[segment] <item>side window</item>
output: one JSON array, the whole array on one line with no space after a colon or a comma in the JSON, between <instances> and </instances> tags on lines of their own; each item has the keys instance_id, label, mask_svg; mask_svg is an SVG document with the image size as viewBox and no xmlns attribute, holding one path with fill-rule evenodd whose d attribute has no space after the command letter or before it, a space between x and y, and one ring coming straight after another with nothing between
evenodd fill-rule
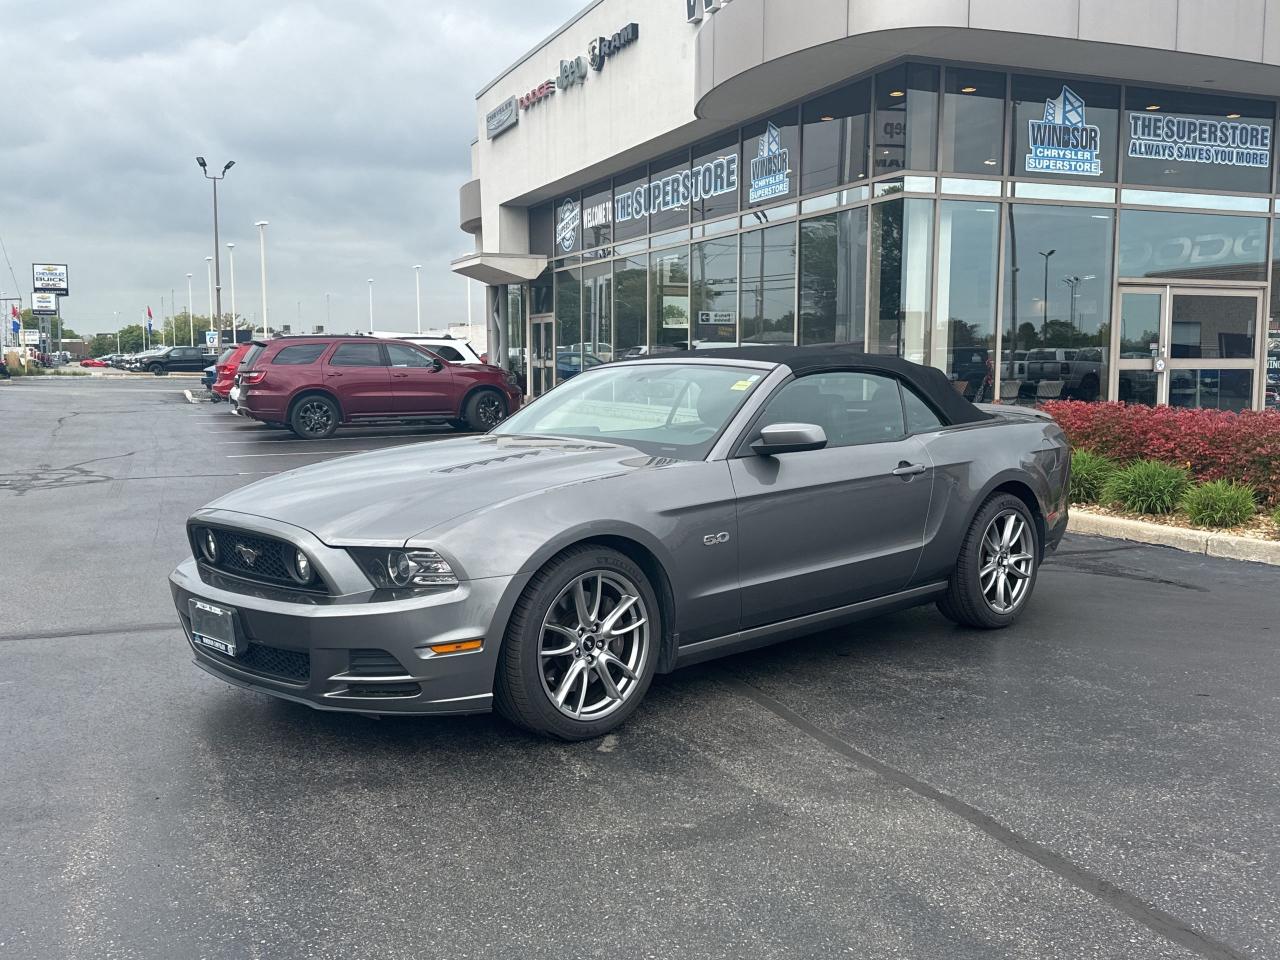
<instances>
[{"instance_id":1,"label":"side window","mask_svg":"<svg viewBox=\"0 0 1280 960\"><path fill-rule=\"evenodd\" d=\"M760 426L787 422L815 424L822 427L827 436L829 447L840 447L901 439L906 431L897 380L887 377L863 372L843 371L806 376L789 382L768 402Z\"/></svg>"},{"instance_id":2,"label":"side window","mask_svg":"<svg viewBox=\"0 0 1280 960\"><path fill-rule=\"evenodd\" d=\"M463 362L464 358L460 351L451 346L445 345L434 345L430 349L435 353L445 360L451 362Z\"/></svg>"},{"instance_id":3,"label":"side window","mask_svg":"<svg viewBox=\"0 0 1280 960\"><path fill-rule=\"evenodd\" d=\"M423 368L432 366L432 359L422 352L414 348L401 345L389 343L385 345L392 367L404 367Z\"/></svg>"},{"instance_id":4,"label":"side window","mask_svg":"<svg viewBox=\"0 0 1280 960\"><path fill-rule=\"evenodd\" d=\"M272 360L272 365L305 365L315 362L323 353L327 345L323 343L312 343L287 346L280 350Z\"/></svg>"},{"instance_id":5,"label":"side window","mask_svg":"<svg viewBox=\"0 0 1280 960\"><path fill-rule=\"evenodd\" d=\"M376 343L342 343L337 348L328 363L332 366L341 366L364 367L385 366L380 346Z\"/></svg>"},{"instance_id":6,"label":"side window","mask_svg":"<svg viewBox=\"0 0 1280 960\"><path fill-rule=\"evenodd\" d=\"M912 390L904 385L902 392L908 432L913 434L927 432L942 428L944 424L934 411Z\"/></svg>"}]
</instances>

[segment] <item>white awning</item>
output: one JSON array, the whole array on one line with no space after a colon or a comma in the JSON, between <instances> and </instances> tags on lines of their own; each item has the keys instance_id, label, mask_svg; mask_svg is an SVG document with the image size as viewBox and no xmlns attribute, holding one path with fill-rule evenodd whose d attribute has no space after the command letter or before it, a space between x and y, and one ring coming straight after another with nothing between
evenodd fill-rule
<instances>
[{"instance_id":1,"label":"white awning","mask_svg":"<svg viewBox=\"0 0 1280 960\"><path fill-rule=\"evenodd\" d=\"M549 260L544 256L536 255L474 252L451 262L451 271L489 285L516 284L536 279L546 268Z\"/></svg>"}]
</instances>

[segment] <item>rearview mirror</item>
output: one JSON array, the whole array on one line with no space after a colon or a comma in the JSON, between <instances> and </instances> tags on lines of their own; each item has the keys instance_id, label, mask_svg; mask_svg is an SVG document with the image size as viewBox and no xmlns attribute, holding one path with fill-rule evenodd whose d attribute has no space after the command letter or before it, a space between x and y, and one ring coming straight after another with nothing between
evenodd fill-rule
<instances>
[{"instance_id":1,"label":"rearview mirror","mask_svg":"<svg viewBox=\"0 0 1280 960\"><path fill-rule=\"evenodd\" d=\"M822 427L814 424L792 423L781 423L767 426L762 429L760 437L750 445L753 452L760 456L775 456L780 454L821 449L827 445L827 437Z\"/></svg>"}]
</instances>

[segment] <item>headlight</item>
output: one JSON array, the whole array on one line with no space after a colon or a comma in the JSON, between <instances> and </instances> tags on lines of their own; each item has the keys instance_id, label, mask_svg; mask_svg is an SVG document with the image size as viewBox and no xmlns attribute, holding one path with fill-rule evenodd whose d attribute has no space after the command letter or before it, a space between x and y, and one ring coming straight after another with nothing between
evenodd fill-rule
<instances>
[{"instance_id":1,"label":"headlight","mask_svg":"<svg viewBox=\"0 0 1280 960\"><path fill-rule=\"evenodd\" d=\"M295 550L289 566L289 571L293 578L303 585L310 584L314 579L314 570L311 566L309 558L302 550Z\"/></svg>"},{"instance_id":2,"label":"headlight","mask_svg":"<svg viewBox=\"0 0 1280 960\"><path fill-rule=\"evenodd\" d=\"M381 589L410 590L425 590L457 587L459 580L449 564L436 551L421 549L392 549L358 548L349 551L375 586Z\"/></svg>"},{"instance_id":3,"label":"headlight","mask_svg":"<svg viewBox=\"0 0 1280 960\"><path fill-rule=\"evenodd\" d=\"M206 528L199 532L198 538L199 548L204 559L211 564L217 564L219 557L219 551L217 539L214 533L211 529Z\"/></svg>"}]
</instances>

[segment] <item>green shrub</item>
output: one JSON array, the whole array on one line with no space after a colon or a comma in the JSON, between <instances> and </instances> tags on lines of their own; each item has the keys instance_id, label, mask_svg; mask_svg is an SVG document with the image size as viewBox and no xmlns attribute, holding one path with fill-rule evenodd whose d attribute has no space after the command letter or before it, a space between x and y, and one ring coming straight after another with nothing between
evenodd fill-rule
<instances>
[{"instance_id":1,"label":"green shrub","mask_svg":"<svg viewBox=\"0 0 1280 960\"><path fill-rule=\"evenodd\" d=\"M1118 470L1118 464L1113 460L1086 450L1075 450L1072 455L1070 483L1070 500L1074 503L1097 503L1101 497L1106 481Z\"/></svg>"},{"instance_id":2,"label":"green shrub","mask_svg":"<svg viewBox=\"0 0 1280 960\"><path fill-rule=\"evenodd\" d=\"M1218 480L1191 487L1183 496L1182 507L1191 521L1199 526L1218 527L1233 527L1245 522L1256 514L1256 490L1250 485Z\"/></svg>"},{"instance_id":3,"label":"green shrub","mask_svg":"<svg viewBox=\"0 0 1280 960\"><path fill-rule=\"evenodd\" d=\"M1151 460L1140 460L1119 469L1105 482L1102 494L1102 501L1119 505L1132 512L1151 514L1168 514L1175 510L1181 501L1190 483L1189 473L1182 468Z\"/></svg>"},{"instance_id":4,"label":"green shrub","mask_svg":"<svg viewBox=\"0 0 1280 960\"><path fill-rule=\"evenodd\" d=\"M1280 507L1278 507L1271 513L1270 518L1272 523L1280 527Z\"/></svg>"}]
</instances>

